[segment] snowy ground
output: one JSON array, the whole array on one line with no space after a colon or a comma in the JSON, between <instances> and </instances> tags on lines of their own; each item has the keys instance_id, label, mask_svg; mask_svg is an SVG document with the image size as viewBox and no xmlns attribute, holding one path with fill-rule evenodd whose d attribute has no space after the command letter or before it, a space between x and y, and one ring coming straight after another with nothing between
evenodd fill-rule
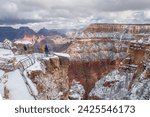
<instances>
[{"instance_id":1,"label":"snowy ground","mask_svg":"<svg viewBox=\"0 0 150 117\"><path fill-rule=\"evenodd\" d=\"M67 57L71 57L67 54L61 53L56 53L55 55L51 55L47 56L44 54L37 53L25 55L14 55L12 51L7 49L0 49L0 54L1 60L0 62L6 62L6 60L11 60L9 59L15 58L16 60L16 65L20 60L24 60L23 61L27 59L27 55L28 56L32 57L23 63L23 65L28 65L23 67L26 69L23 71L19 71L21 70L17 69L13 71L5 73L4 71L0 70L0 95L3 99L18 100L34 100L35 98L33 95L37 97L38 93L38 92L35 85L28 77L27 72L36 71L43 71L41 72L45 73L45 67L41 62L41 60L53 58L58 57L57 55ZM51 97L51 99L55 99L55 98L59 97L60 94L58 92L60 91L52 90L51 93L49 91L49 97ZM49 87L48 85L50 84L52 85L51 87L55 87L56 83L54 86L51 84L54 84L50 82L46 82L46 85ZM34 59L36 63L32 64L32 63L30 60L30 59ZM26 81L28 84L28 85L25 83ZM30 87L30 88L28 87L29 85ZM32 91L32 96L31 94ZM42 77L41 79L43 79ZM47 79L46 77L45 79ZM55 88L51 88L53 89ZM21 73L22 72L24 73Z\"/></svg>"},{"instance_id":2,"label":"snowy ground","mask_svg":"<svg viewBox=\"0 0 150 117\"><path fill-rule=\"evenodd\" d=\"M1 97L5 98L3 99L18 100L32 100L34 99L29 92L29 91L26 84L24 80L24 76L21 74L20 70L16 69L16 70L9 72L5 73L4 71L0 70L0 91ZM7 49L4 49L0 48L0 56L1 58L0 62L3 63L4 63L13 58L16 58L16 63L23 59L27 57L27 55L14 55L12 51ZM26 78L34 92L35 92L36 95L37 93L36 89L35 87L31 80L29 80L26 76ZM37 69L40 67L38 67L40 63L36 63L36 64L32 66L33 67L29 69L31 70L33 69Z\"/></svg>"},{"instance_id":3,"label":"snowy ground","mask_svg":"<svg viewBox=\"0 0 150 117\"><path fill-rule=\"evenodd\" d=\"M65 53L61 53L55 52L53 53L57 56L61 56L65 57L70 58L70 55Z\"/></svg>"},{"instance_id":4,"label":"snowy ground","mask_svg":"<svg viewBox=\"0 0 150 117\"><path fill-rule=\"evenodd\" d=\"M1 97L3 96L1 94L4 94L3 88L4 86L2 79L2 75L3 76L5 72L1 70L0 71L0 93Z\"/></svg>"},{"instance_id":5,"label":"snowy ground","mask_svg":"<svg viewBox=\"0 0 150 117\"><path fill-rule=\"evenodd\" d=\"M22 40L24 41L20 40L15 41L16 44L23 44L28 45L26 44L32 45L33 43L28 41Z\"/></svg>"},{"instance_id":6,"label":"snowy ground","mask_svg":"<svg viewBox=\"0 0 150 117\"><path fill-rule=\"evenodd\" d=\"M37 71L35 70L39 71L42 71L43 69L41 67L40 62L36 61L35 64L34 64L28 68L27 67L27 71Z\"/></svg>"},{"instance_id":7,"label":"snowy ground","mask_svg":"<svg viewBox=\"0 0 150 117\"><path fill-rule=\"evenodd\" d=\"M0 78L3 76L5 72L1 70L0 71Z\"/></svg>"},{"instance_id":8,"label":"snowy ground","mask_svg":"<svg viewBox=\"0 0 150 117\"><path fill-rule=\"evenodd\" d=\"M11 50L5 49L0 48L0 56L1 58L10 59L14 58L14 54L13 53Z\"/></svg>"},{"instance_id":9,"label":"snowy ground","mask_svg":"<svg viewBox=\"0 0 150 117\"><path fill-rule=\"evenodd\" d=\"M9 99L14 100L33 100L34 98L30 95L28 90L27 89L26 85L23 79L23 76L21 75L19 70L15 70L15 71L10 72L6 74L7 76L7 82L5 83L6 87L9 91Z\"/></svg>"}]
</instances>

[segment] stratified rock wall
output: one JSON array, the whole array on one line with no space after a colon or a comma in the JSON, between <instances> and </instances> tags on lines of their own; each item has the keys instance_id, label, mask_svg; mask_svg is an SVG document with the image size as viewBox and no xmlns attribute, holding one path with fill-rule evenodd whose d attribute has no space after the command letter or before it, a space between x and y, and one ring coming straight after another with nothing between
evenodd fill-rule
<instances>
[{"instance_id":1,"label":"stratified rock wall","mask_svg":"<svg viewBox=\"0 0 150 117\"><path fill-rule=\"evenodd\" d=\"M85 32L93 32L91 33L96 32L123 32L126 28L128 29L127 32L130 33L134 33L136 34L145 32L143 33L149 33L150 31L150 25L148 24L91 24L91 25L87 27L84 31Z\"/></svg>"},{"instance_id":2,"label":"stratified rock wall","mask_svg":"<svg viewBox=\"0 0 150 117\"><path fill-rule=\"evenodd\" d=\"M70 54L71 58L70 59L69 74L68 73L70 83L70 85L73 80L79 81L84 87L85 91L84 99L88 99L88 94L94 86L96 81L98 81L101 77L105 75L117 67L116 62L117 64L117 60L121 60L126 57L126 52L127 48L126 44L122 43L122 48L119 48L118 50L117 45L119 43L112 40L105 41L107 40L103 39L105 40L95 39L79 39L81 40L77 40L67 49L67 53Z\"/></svg>"}]
</instances>

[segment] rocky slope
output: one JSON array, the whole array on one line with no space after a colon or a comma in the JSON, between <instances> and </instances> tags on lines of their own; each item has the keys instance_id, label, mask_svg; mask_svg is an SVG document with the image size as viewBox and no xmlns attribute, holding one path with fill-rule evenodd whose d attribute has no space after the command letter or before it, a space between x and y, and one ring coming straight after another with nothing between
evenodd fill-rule
<instances>
[{"instance_id":1,"label":"rocky slope","mask_svg":"<svg viewBox=\"0 0 150 117\"><path fill-rule=\"evenodd\" d=\"M69 78L71 83L74 80L78 81L84 86L85 92L84 99L86 99L88 98L88 94L94 86L96 81L100 79L100 78L108 73L114 69L119 63L119 61L123 60L126 56L127 45L124 43L121 44L121 48L117 47L119 43L119 42L112 40L107 40L91 39L93 40L87 39L79 39L81 40L77 40L71 44L71 46L67 49L67 53L69 53L71 57L69 69Z\"/></svg>"},{"instance_id":2,"label":"rocky slope","mask_svg":"<svg viewBox=\"0 0 150 117\"><path fill-rule=\"evenodd\" d=\"M38 91L38 99L46 100L63 99L68 99L69 83L68 74L69 58L62 56L53 56L51 57L43 58L42 65L44 66L40 66L43 68L39 70L33 70L30 68L29 67L26 71L28 76L36 86L36 87Z\"/></svg>"},{"instance_id":3,"label":"rocky slope","mask_svg":"<svg viewBox=\"0 0 150 117\"><path fill-rule=\"evenodd\" d=\"M147 39L136 41L132 41L129 46L128 55L128 57L122 61L122 62L119 67L114 70L107 75L105 76L97 82L96 82L95 86L92 90L89 95L92 99L96 97L96 98L101 99L139 99L141 100L150 99L150 84L149 86L150 78L149 74L150 72L149 65L150 65L149 61L150 55L149 56L150 46L150 42L149 38Z\"/></svg>"},{"instance_id":4,"label":"rocky slope","mask_svg":"<svg viewBox=\"0 0 150 117\"><path fill-rule=\"evenodd\" d=\"M128 77L124 79L124 74L126 73L121 73L118 71L114 71L115 69L119 69L120 64L125 64L122 61L126 62L128 60L124 59L130 56L131 56L133 63L139 64L143 59L142 56L144 56L145 50L141 49L141 50L130 52L132 51L131 47L135 45L131 42L137 41L141 42L143 40L147 39L149 35L150 29L150 25L137 25L111 24L92 24L88 27L87 27L81 35L87 35L85 36L79 36L76 40L72 42L71 46L68 48L66 52L70 54L71 58L71 61L69 69L69 78L71 83L74 79L79 82L83 85L85 90L84 99L96 99L106 99L100 96L93 95L90 93L94 86L94 84L96 88L96 82L103 78L105 81L105 75L106 77L106 83L101 83L104 84L99 86L99 87L103 86L104 87L108 85L108 87L111 87L111 85L114 85L123 80L124 80L128 79L129 83L128 86L123 85L125 90L131 89L134 78L132 78L129 72L128 75L130 78ZM121 81L118 81L118 79L110 81L107 82L107 75L112 74L110 73L117 74L113 76L109 75L113 78L112 79L116 77L117 76L121 77ZM138 69L137 73L142 74L141 68L138 68ZM129 35L133 35L132 40L129 38L125 38ZM87 34L94 34L94 38ZM139 44L139 47L143 48L143 46ZM111 34L112 38L109 38ZM133 77L137 77L135 74ZM120 93L124 93L120 90ZM102 36L104 35L104 32L106 36ZM122 84L117 84L119 85L118 87ZM127 97L122 97L124 99ZM108 91L104 89L106 92ZM117 97L120 98L121 100L121 97ZM114 35L117 34L117 36ZM130 70L133 71L135 70Z\"/></svg>"}]
</instances>

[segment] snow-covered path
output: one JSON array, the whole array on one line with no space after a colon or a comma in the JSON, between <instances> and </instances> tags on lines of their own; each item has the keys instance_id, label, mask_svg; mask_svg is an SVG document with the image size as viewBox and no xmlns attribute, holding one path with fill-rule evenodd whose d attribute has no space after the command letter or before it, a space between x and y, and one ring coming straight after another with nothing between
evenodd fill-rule
<instances>
[{"instance_id":1,"label":"snow-covered path","mask_svg":"<svg viewBox=\"0 0 150 117\"><path fill-rule=\"evenodd\" d=\"M8 83L7 81L6 85L9 91L9 99L12 100L34 100L34 98L32 97L27 89L26 85L23 79L23 76L21 75L19 70L14 70L16 71L10 72L6 75L8 75Z\"/></svg>"}]
</instances>

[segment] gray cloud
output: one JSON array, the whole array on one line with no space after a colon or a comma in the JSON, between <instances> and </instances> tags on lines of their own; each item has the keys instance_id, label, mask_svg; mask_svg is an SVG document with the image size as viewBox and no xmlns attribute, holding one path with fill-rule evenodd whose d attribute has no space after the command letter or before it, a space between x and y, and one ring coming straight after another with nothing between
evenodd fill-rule
<instances>
[{"instance_id":1,"label":"gray cloud","mask_svg":"<svg viewBox=\"0 0 150 117\"><path fill-rule=\"evenodd\" d=\"M119 22L128 23L138 23L136 22L143 23L149 23L150 19L150 1L148 0L6 0L0 0L0 25L10 25L14 26L19 25L28 25L34 28L37 28L44 25L50 28L54 28L70 27L74 27L92 23L95 22L116 22L121 23Z\"/></svg>"},{"instance_id":2,"label":"gray cloud","mask_svg":"<svg viewBox=\"0 0 150 117\"><path fill-rule=\"evenodd\" d=\"M43 22L41 20L27 19L0 19L0 25L10 25L19 24L17 23L22 24L34 23Z\"/></svg>"}]
</instances>

